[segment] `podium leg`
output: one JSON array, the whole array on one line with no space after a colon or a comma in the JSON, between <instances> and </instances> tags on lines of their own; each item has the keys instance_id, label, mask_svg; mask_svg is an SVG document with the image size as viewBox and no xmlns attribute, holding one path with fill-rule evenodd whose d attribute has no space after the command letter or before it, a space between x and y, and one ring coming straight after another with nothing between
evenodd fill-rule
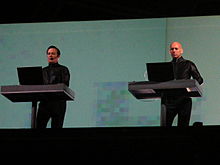
<instances>
[{"instance_id":1,"label":"podium leg","mask_svg":"<svg viewBox=\"0 0 220 165\"><path fill-rule=\"evenodd\" d=\"M162 102L161 104L161 109L160 122L161 127L162 126L166 126L166 107Z\"/></svg>"},{"instance_id":2,"label":"podium leg","mask_svg":"<svg viewBox=\"0 0 220 165\"><path fill-rule=\"evenodd\" d=\"M167 109L165 104L167 100L167 98L166 94L162 92L161 95L161 109L160 124L162 126L167 126L166 123L166 119Z\"/></svg>"},{"instance_id":3,"label":"podium leg","mask_svg":"<svg viewBox=\"0 0 220 165\"><path fill-rule=\"evenodd\" d=\"M31 118L31 128L36 128L36 120L37 106L37 101L33 101L32 103L32 107Z\"/></svg>"}]
</instances>

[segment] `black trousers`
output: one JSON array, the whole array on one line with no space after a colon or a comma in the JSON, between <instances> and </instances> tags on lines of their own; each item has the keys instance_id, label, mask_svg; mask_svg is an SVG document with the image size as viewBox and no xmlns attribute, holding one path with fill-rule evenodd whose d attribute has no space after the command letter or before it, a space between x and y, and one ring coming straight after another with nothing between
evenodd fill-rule
<instances>
[{"instance_id":1,"label":"black trousers","mask_svg":"<svg viewBox=\"0 0 220 165\"><path fill-rule=\"evenodd\" d=\"M162 104L165 105L166 109L166 126L172 126L174 119L176 116L178 117L177 122L177 126L182 127L189 126L191 115L192 103L192 99L188 97L177 98L171 97L170 98L168 97L162 101Z\"/></svg>"},{"instance_id":2,"label":"black trousers","mask_svg":"<svg viewBox=\"0 0 220 165\"><path fill-rule=\"evenodd\" d=\"M63 126L64 119L66 110L66 101L43 101L39 103L39 106L37 114L36 123L36 128L46 128L48 122L50 118L51 120L51 128L62 128Z\"/></svg>"}]
</instances>

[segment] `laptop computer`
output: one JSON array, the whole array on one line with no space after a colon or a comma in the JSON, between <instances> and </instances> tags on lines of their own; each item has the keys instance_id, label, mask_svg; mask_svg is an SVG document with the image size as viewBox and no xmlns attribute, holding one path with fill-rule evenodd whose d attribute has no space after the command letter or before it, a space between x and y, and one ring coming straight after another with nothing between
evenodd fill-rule
<instances>
[{"instance_id":1,"label":"laptop computer","mask_svg":"<svg viewBox=\"0 0 220 165\"><path fill-rule=\"evenodd\" d=\"M42 66L32 66L28 67L17 67L17 71L19 83L21 85L43 85L43 77Z\"/></svg>"},{"instance_id":2,"label":"laptop computer","mask_svg":"<svg viewBox=\"0 0 220 165\"><path fill-rule=\"evenodd\" d=\"M159 62L157 63L146 63L148 78L149 81L159 82L163 82L167 81L174 80L174 77L173 66L171 62Z\"/></svg>"}]
</instances>

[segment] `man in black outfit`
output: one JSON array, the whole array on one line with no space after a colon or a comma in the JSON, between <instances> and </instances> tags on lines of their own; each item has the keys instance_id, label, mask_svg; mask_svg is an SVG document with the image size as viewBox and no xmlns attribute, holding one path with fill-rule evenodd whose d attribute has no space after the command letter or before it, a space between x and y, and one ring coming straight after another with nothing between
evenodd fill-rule
<instances>
[{"instance_id":1,"label":"man in black outfit","mask_svg":"<svg viewBox=\"0 0 220 165\"><path fill-rule=\"evenodd\" d=\"M39 105L36 122L36 128L46 128L49 120L51 117L51 128L62 128L66 110L66 101L64 100L49 100L45 101L41 101ZM47 48L46 55L47 53L48 66L44 67L43 70L43 74L44 84L52 84L63 83L69 86L70 75L69 71L67 67L59 64L58 61L60 57L61 54L59 49L55 46L51 46Z\"/></svg>"},{"instance_id":2,"label":"man in black outfit","mask_svg":"<svg viewBox=\"0 0 220 165\"><path fill-rule=\"evenodd\" d=\"M192 104L192 100L190 97L180 96L179 97L175 96L170 96L163 100L162 99L162 104L165 105L166 109L166 126L172 126L172 124L176 115L178 115L177 127L178 126L182 127L189 126L191 114ZM187 60L182 57L183 51L182 45L178 42L172 42L170 45L170 49L169 51L173 59L172 60L174 73L174 77L176 80L181 79L188 79L192 78L197 80L200 85L203 83L203 79L200 74L196 66L192 61L188 60Z\"/></svg>"}]
</instances>

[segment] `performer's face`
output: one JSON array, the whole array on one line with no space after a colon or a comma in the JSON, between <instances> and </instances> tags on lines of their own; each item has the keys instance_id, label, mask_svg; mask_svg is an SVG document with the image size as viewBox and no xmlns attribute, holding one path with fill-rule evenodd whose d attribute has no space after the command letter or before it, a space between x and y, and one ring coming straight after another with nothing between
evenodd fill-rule
<instances>
[{"instance_id":1,"label":"performer's face","mask_svg":"<svg viewBox=\"0 0 220 165\"><path fill-rule=\"evenodd\" d=\"M181 57L181 56L183 52L183 50L181 44L180 44L176 42L175 42L171 44L170 47L170 53L173 58L177 58Z\"/></svg>"},{"instance_id":2,"label":"performer's face","mask_svg":"<svg viewBox=\"0 0 220 165\"><path fill-rule=\"evenodd\" d=\"M57 50L54 48L50 48L49 50L48 48L47 55L48 63L57 63L59 59L60 56L57 54Z\"/></svg>"}]
</instances>

